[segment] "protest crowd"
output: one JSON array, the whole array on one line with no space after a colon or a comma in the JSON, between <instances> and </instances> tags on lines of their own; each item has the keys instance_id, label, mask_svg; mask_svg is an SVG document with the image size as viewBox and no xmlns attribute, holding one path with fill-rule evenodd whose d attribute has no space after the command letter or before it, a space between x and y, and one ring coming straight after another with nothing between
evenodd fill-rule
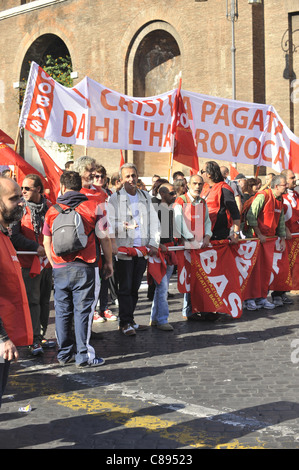
<instances>
[{"instance_id":1,"label":"protest crowd","mask_svg":"<svg viewBox=\"0 0 299 470\"><path fill-rule=\"evenodd\" d=\"M183 297L182 318L188 321L215 321L223 314L239 318L243 312L274 308L293 303L287 292L294 288L290 282L290 270L296 268L296 262L284 263L290 269L286 275L280 272L280 282L270 277L274 252L277 267L293 249L290 245L298 231L299 211L299 194L296 190L296 177L292 170L284 170L279 175L269 174L263 186L261 179L238 174L233 179L229 179L229 169L208 160L200 171L187 178L181 171L175 172L170 180L153 174L151 189L147 190L134 163L125 163L109 179L105 168L90 157L84 156L66 164L61 176L55 202L51 201L39 174L27 174L20 187L11 172L4 171L0 177L0 230L1 270L0 351L0 400L6 385L10 361L18 359L17 346L28 345L33 358L43 353L44 349L57 347L57 360L61 366L74 362L78 368L101 366L106 361L98 356L90 343L92 324L114 321L121 335L134 336L151 327L167 332L173 331L168 303L168 291L170 279L175 270L184 281L177 285ZM243 285L225 295L229 279L220 287L208 276L215 268L218 250L229 250L228 256L234 256L237 264L243 250ZM148 297L152 302L148 325L135 323L134 314L138 300L138 293L144 274L148 282ZM254 276L261 286L251 286L248 280L255 268L260 270L265 258L258 262L257 249L267 245L268 240L272 243L269 276ZM51 291L54 290L56 341L47 338ZM14 320L14 311L21 308L24 313L24 322ZM109 309L109 298L118 308L118 316ZM3 311L9 311L7 318L3 316ZM192 288L197 281L197 290Z\"/></svg>"}]
</instances>

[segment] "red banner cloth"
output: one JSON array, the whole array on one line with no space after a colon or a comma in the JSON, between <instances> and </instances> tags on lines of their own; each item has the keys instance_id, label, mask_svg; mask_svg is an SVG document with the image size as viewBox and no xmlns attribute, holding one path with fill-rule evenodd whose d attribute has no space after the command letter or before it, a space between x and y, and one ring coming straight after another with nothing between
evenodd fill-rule
<instances>
[{"instance_id":1,"label":"red banner cloth","mask_svg":"<svg viewBox=\"0 0 299 470\"><path fill-rule=\"evenodd\" d=\"M27 297L26 291L22 276L21 269L15 250L9 238L0 231L0 275L1 279L0 288L0 315L5 329L11 341L17 346L24 346L31 345L33 341L33 334L31 317Z\"/></svg>"},{"instance_id":2,"label":"red banner cloth","mask_svg":"<svg viewBox=\"0 0 299 470\"><path fill-rule=\"evenodd\" d=\"M251 289L251 284L254 280L251 275L254 268L259 263L258 259L259 255L260 242L257 238L253 240L240 240L237 245L234 244L230 245L231 250L235 260L235 263L239 273L239 281L241 289L242 300L254 297L244 297L249 295L253 295L254 290L256 289L255 284ZM258 282L260 282L260 276L258 276ZM257 270L259 274L259 269L257 269Z\"/></svg>"},{"instance_id":3,"label":"red banner cloth","mask_svg":"<svg viewBox=\"0 0 299 470\"><path fill-rule=\"evenodd\" d=\"M209 247L204 249L191 251L191 303L193 312L219 312L226 313L235 318L239 318L242 314L242 306L241 291L238 272L231 249L227 241L214 241L211 248Z\"/></svg>"},{"instance_id":4,"label":"red banner cloth","mask_svg":"<svg viewBox=\"0 0 299 470\"><path fill-rule=\"evenodd\" d=\"M160 249L158 251L158 256L150 257L148 255L149 249L144 246L140 247L119 247L117 252L131 256L148 257L148 267L148 275L152 276L159 285L166 272L166 264L165 259Z\"/></svg>"},{"instance_id":5,"label":"red banner cloth","mask_svg":"<svg viewBox=\"0 0 299 470\"><path fill-rule=\"evenodd\" d=\"M298 253L299 255L299 236L294 236L293 235L292 240L286 240L288 255L290 269L291 273L292 283L292 290L299 290L299 258Z\"/></svg>"},{"instance_id":6,"label":"red banner cloth","mask_svg":"<svg viewBox=\"0 0 299 470\"><path fill-rule=\"evenodd\" d=\"M278 238L275 243L274 246L271 275L269 285L269 290L278 291L288 291L292 289L292 279L287 246L283 253L280 250L280 239Z\"/></svg>"},{"instance_id":7,"label":"red banner cloth","mask_svg":"<svg viewBox=\"0 0 299 470\"><path fill-rule=\"evenodd\" d=\"M273 260L273 256L275 245L276 238L268 238L265 243L259 245L259 249L257 258L254 266L251 272L250 278L244 291L242 296L243 300L257 298L266 298L268 294L269 287L271 276Z\"/></svg>"}]
</instances>

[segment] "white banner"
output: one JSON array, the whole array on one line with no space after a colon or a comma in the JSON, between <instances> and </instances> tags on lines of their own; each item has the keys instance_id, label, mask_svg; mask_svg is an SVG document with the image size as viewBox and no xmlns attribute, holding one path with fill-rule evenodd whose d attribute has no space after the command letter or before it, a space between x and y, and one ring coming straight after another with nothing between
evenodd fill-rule
<instances>
[{"instance_id":1,"label":"white banner","mask_svg":"<svg viewBox=\"0 0 299 470\"><path fill-rule=\"evenodd\" d=\"M19 123L20 128L24 128L32 133L48 140L66 144L75 144L90 147L157 152L171 152L171 135L172 113L176 89L154 97L142 98L129 97L104 87L87 76L73 88L67 88L54 81L43 69L33 62L31 66L26 92ZM186 113L178 117L182 126L190 126L192 130L198 157L213 160L225 160L236 163L243 163L268 166L279 172L286 168L294 168L294 159L297 159L299 140L282 121L272 106L231 100L208 96L181 90Z\"/></svg>"}]
</instances>

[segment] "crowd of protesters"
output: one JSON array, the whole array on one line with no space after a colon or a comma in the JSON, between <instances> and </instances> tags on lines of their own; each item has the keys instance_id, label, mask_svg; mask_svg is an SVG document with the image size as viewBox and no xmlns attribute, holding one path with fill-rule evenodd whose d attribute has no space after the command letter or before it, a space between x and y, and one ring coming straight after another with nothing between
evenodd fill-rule
<instances>
[{"instance_id":1,"label":"crowd of protesters","mask_svg":"<svg viewBox=\"0 0 299 470\"><path fill-rule=\"evenodd\" d=\"M126 336L135 336L150 326L165 331L174 331L169 321L168 291L170 279L176 267L175 252L167 249L179 242L187 248L206 248L212 240L228 239L235 245L242 238L256 237L263 243L268 236L280 236L280 250L285 250L285 241L297 231L299 216L299 195L295 189L297 176L290 170L284 170L281 175L268 174L264 186L260 179L239 173L233 181L229 179L229 169L212 161L207 161L199 173L188 178L180 171L173 173L171 181L154 174L150 190L139 177L137 166L127 162L108 179L106 169L90 157L84 156L73 162L68 162L60 179L60 189L55 206L48 201L40 176L33 174L26 175L20 188L13 180L12 171L0 175L0 233L16 250L28 299L33 331L33 343L29 345L32 356L42 355L44 348L56 348L56 341L46 339L51 292L54 288L57 359L62 366L74 361L77 367L94 367L104 364L104 359L96 356L90 342L92 323L117 320L120 333ZM86 244L70 253L56 254L54 243L55 222L60 212L75 209L82 219ZM166 272L160 283L148 276L149 288L148 295L152 302L149 326L135 323L134 314L138 300L138 292L147 267L147 258L158 254L158 249L165 256ZM0 401L7 379L9 362L19 356L4 327L0 314ZM269 309L293 302L285 292L272 292L271 302L266 299L245 299L243 308L248 310ZM218 312L192 312L191 295L184 293L182 315L187 321L212 321L218 318ZM109 294L111 302L118 306L118 316L109 309ZM6 297L2 288L1 299Z\"/></svg>"}]
</instances>

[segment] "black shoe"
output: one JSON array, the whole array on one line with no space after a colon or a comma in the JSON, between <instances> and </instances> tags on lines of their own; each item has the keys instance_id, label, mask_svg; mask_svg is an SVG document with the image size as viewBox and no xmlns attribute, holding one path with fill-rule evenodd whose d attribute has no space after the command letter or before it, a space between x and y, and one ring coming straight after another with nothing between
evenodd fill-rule
<instances>
[{"instance_id":1,"label":"black shoe","mask_svg":"<svg viewBox=\"0 0 299 470\"><path fill-rule=\"evenodd\" d=\"M203 321L203 319L201 313L194 313L190 315L191 316L186 317L187 321Z\"/></svg>"}]
</instances>

